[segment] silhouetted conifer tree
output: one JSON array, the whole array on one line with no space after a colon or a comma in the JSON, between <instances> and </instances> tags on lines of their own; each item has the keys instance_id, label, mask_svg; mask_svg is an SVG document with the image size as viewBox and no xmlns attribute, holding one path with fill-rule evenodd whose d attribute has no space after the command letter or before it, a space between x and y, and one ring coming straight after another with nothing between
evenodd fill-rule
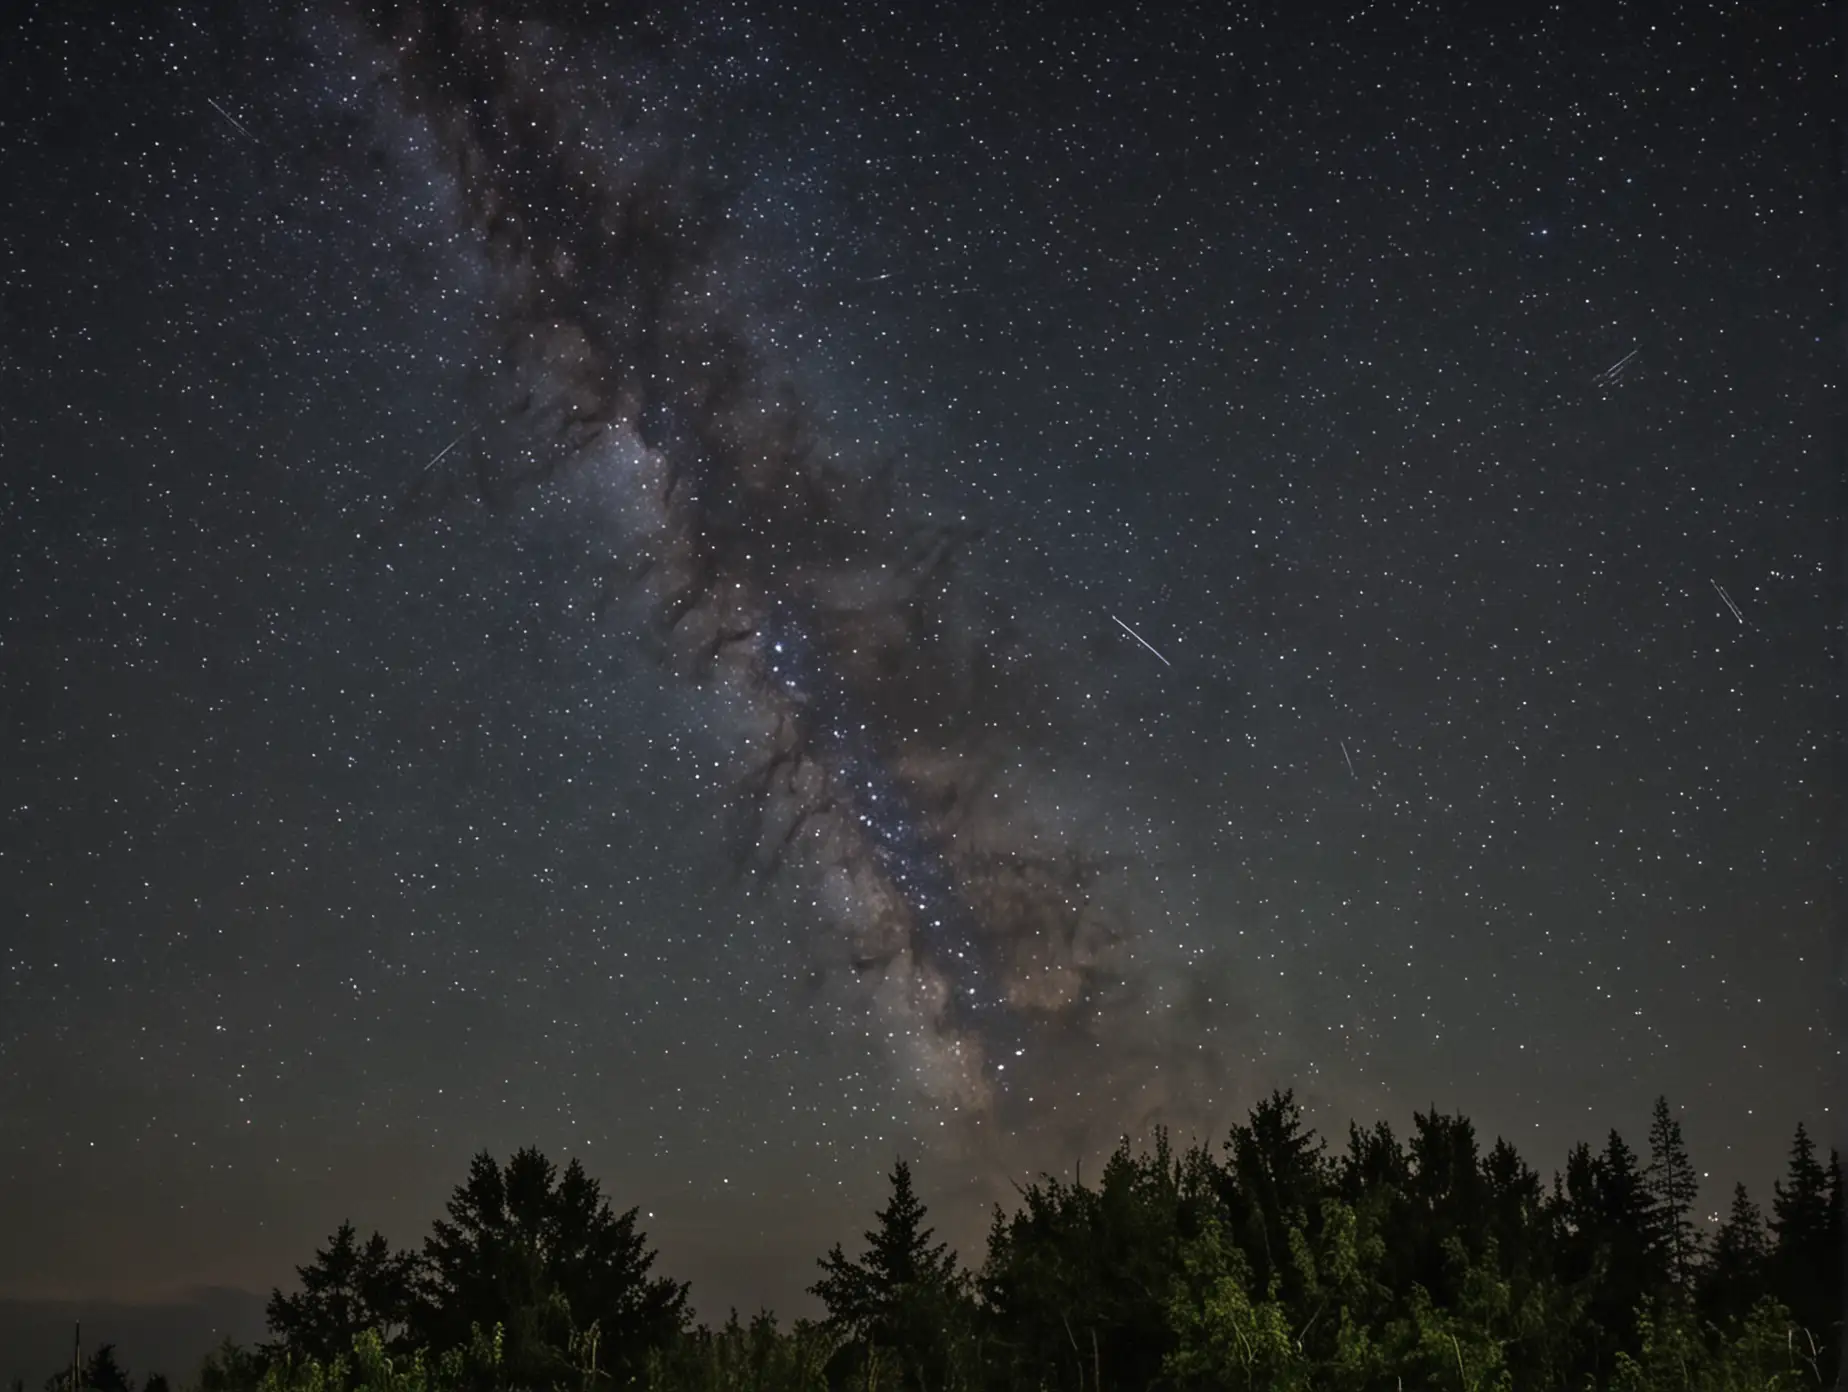
<instances>
[{"instance_id":1,"label":"silhouetted conifer tree","mask_svg":"<svg viewBox=\"0 0 1848 1392\"><path fill-rule=\"evenodd\" d=\"M1827 1172L1828 1222L1822 1257L1824 1263L1823 1290L1820 1299L1831 1325L1830 1354L1836 1375L1838 1389L1848 1378L1848 1330L1843 1323L1846 1271L1843 1264L1848 1261L1848 1216L1845 1212L1842 1167L1839 1153L1832 1148Z\"/></svg>"},{"instance_id":2,"label":"silhouetted conifer tree","mask_svg":"<svg viewBox=\"0 0 1848 1392\"><path fill-rule=\"evenodd\" d=\"M392 1251L386 1239L376 1231L361 1245L352 1223L342 1223L325 1248L316 1250L314 1262L297 1268L302 1290L289 1296L274 1288L266 1307L266 1320L279 1352L326 1361L352 1354L355 1337L368 1330L377 1331L388 1344L401 1340L411 1315L419 1266L413 1253Z\"/></svg>"},{"instance_id":3,"label":"silhouetted conifer tree","mask_svg":"<svg viewBox=\"0 0 1848 1392\"><path fill-rule=\"evenodd\" d=\"M1421 1286L1440 1304L1447 1304L1457 1295L1457 1284L1467 1267L1446 1256L1446 1243L1460 1240L1469 1259L1480 1257L1489 1234L1487 1185L1479 1164L1478 1146L1472 1124L1465 1118L1441 1115L1434 1110L1414 1115L1414 1128L1407 1147L1413 1175L1408 1189L1410 1230L1405 1239L1414 1261L1409 1280Z\"/></svg>"},{"instance_id":4,"label":"silhouetted conifer tree","mask_svg":"<svg viewBox=\"0 0 1848 1392\"><path fill-rule=\"evenodd\" d=\"M1633 1348L1637 1314L1647 1300L1663 1288L1667 1274L1666 1251L1657 1225L1654 1204L1637 1156L1615 1129L1611 1131L1601 1158L1599 1206L1608 1259L1603 1285L1593 1304L1600 1309L1600 1325L1615 1336L1615 1347Z\"/></svg>"},{"instance_id":5,"label":"silhouetted conifer tree","mask_svg":"<svg viewBox=\"0 0 1848 1392\"><path fill-rule=\"evenodd\" d=\"M1691 1293L1698 1248L1692 1213L1700 1182L1686 1150L1679 1121L1674 1117L1664 1097L1658 1096L1654 1104L1650 1133L1650 1162L1645 1178L1653 1207L1657 1241L1662 1245L1662 1256L1675 1291L1684 1296Z\"/></svg>"},{"instance_id":6,"label":"silhouetted conifer tree","mask_svg":"<svg viewBox=\"0 0 1848 1392\"><path fill-rule=\"evenodd\" d=\"M1363 1131L1358 1125L1350 1123L1348 1149L1336 1165L1336 1186L1341 1199L1355 1207L1385 1193L1402 1194L1409 1186L1411 1175L1410 1164L1389 1123L1380 1119L1371 1129Z\"/></svg>"},{"instance_id":7,"label":"silhouetted conifer tree","mask_svg":"<svg viewBox=\"0 0 1848 1392\"><path fill-rule=\"evenodd\" d=\"M596 1324L603 1370L624 1375L642 1368L650 1349L665 1346L685 1325L686 1286L649 1274L655 1258L635 1226L636 1208L616 1216L576 1159L561 1174L538 1150L519 1150L502 1168L486 1151L478 1154L425 1244L426 1280L412 1321L424 1346L439 1351L466 1345L474 1330L504 1329L504 1359L509 1377L546 1382L573 1372L567 1350L572 1335Z\"/></svg>"},{"instance_id":8,"label":"silhouetted conifer tree","mask_svg":"<svg viewBox=\"0 0 1848 1392\"><path fill-rule=\"evenodd\" d=\"M1774 1186L1773 1213L1770 1226L1775 1238L1768 1262L1771 1290L1788 1309L1797 1324L1820 1344L1832 1349L1839 1343L1835 1330L1840 1316L1841 1251L1829 1172L1817 1159L1815 1143L1800 1122L1793 1137L1786 1177ZM1839 1173L1839 1164L1832 1155L1830 1167Z\"/></svg>"},{"instance_id":9,"label":"silhouetted conifer tree","mask_svg":"<svg viewBox=\"0 0 1848 1392\"><path fill-rule=\"evenodd\" d=\"M494 1392L543 1387L592 1392L645 1385L653 1392L863 1392L1097 1392L1117 1388L1364 1392L1403 1387L1456 1387L1521 1392L1739 1392L1812 1385L1829 1377L1843 1186L1837 1157L1823 1165L1801 1127L1774 1208L1775 1244L1743 1186L1702 1261L1690 1227L1692 1165L1665 1101L1655 1105L1647 1169L1614 1131L1600 1151L1574 1146L1549 1193L1505 1138L1480 1155L1473 1125L1460 1115L1418 1114L1408 1148L1383 1124L1349 1130L1346 1155L1331 1165L1287 1092L1273 1093L1233 1130L1221 1154L1197 1144L1178 1157L1161 1131L1147 1152L1120 1144L1094 1186L1043 1177L1011 1214L997 1211L980 1276L972 1282L933 1234L904 1163L858 1257L830 1248L815 1287L831 1320L781 1331L770 1316L686 1332L683 1287L656 1277L631 1213L616 1218L575 1164L560 1175L535 1151L522 1151L503 1167L479 1155L428 1243L412 1348L389 1354L374 1331L361 1334L345 1370L300 1360L270 1365L227 1343L201 1369L199 1392L351 1392L360 1387L426 1392ZM307 1316L352 1305L364 1251L347 1228L304 1274L304 1296L271 1304L304 1329L347 1324L361 1315ZM102 1392L133 1392L101 1368L101 1349L82 1379Z\"/></svg>"},{"instance_id":10,"label":"silhouetted conifer tree","mask_svg":"<svg viewBox=\"0 0 1848 1392\"><path fill-rule=\"evenodd\" d=\"M1741 1321L1766 1290L1768 1242L1762 1213L1743 1183L1735 1183L1730 1210L1714 1239L1699 1281L1701 1315L1721 1327L1729 1328Z\"/></svg>"},{"instance_id":11,"label":"silhouetted conifer tree","mask_svg":"<svg viewBox=\"0 0 1848 1392\"><path fill-rule=\"evenodd\" d=\"M89 1392L134 1392L134 1382L117 1361L114 1343L103 1343L97 1347L82 1369L82 1387Z\"/></svg>"},{"instance_id":12,"label":"silhouetted conifer tree","mask_svg":"<svg viewBox=\"0 0 1848 1392\"><path fill-rule=\"evenodd\" d=\"M878 1357L882 1349L896 1365L908 1386L929 1387L941 1385L945 1325L958 1320L963 1299L963 1279L946 1244L931 1242L935 1231L925 1225L926 1207L915 1195L908 1163L899 1159L890 1176L891 1193L886 1205L876 1212L877 1227L863 1234L868 1249L861 1258L849 1259L837 1242L819 1262L825 1274L810 1290L824 1302L831 1320L863 1345L862 1356Z\"/></svg>"},{"instance_id":13,"label":"silhouetted conifer tree","mask_svg":"<svg viewBox=\"0 0 1848 1392\"><path fill-rule=\"evenodd\" d=\"M1575 1381L1588 1377L1601 1381L1611 1375L1617 1353L1637 1350L1637 1316L1646 1299L1660 1291L1666 1278L1649 1195L1634 1152L1613 1129L1602 1152L1595 1154L1582 1142L1569 1153L1563 1181L1556 1181L1553 1208L1559 1231L1556 1237L1557 1271L1568 1298L1580 1307L1571 1335Z\"/></svg>"},{"instance_id":14,"label":"silhouetted conifer tree","mask_svg":"<svg viewBox=\"0 0 1848 1392\"><path fill-rule=\"evenodd\" d=\"M1499 1138L1481 1164L1487 1230L1497 1244L1503 1269L1512 1275L1536 1278L1548 1268L1546 1201L1539 1174L1529 1167L1506 1138Z\"/></svg>"},{"instance_id":15,"label":"silhouetted conifer tree","mask_svg":"<svg viewBox=\"0 0 1848 1392\"><path fill-rule=\"evenodd\" d=\"M1224 1148L1228 1155L1221 1186L1232 1235L1251 1261L1256 1288L1267 1289L1273 1277L1283 1278L1289 1266L1289 1232L1293 1227L1307 1232L1318 1220L1321 1199L1332 1190L1333 1175L1325 1156L1325 1145L1304 1122L1292 1090L1277 1090L1253 1108L1246 1123L1234 1126Z\"/></svg>"}]
</instances>

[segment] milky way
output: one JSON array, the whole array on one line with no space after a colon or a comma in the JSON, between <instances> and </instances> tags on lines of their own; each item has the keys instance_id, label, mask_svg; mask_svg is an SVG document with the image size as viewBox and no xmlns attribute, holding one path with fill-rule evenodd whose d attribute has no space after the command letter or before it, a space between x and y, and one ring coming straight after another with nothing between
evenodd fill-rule
<instances>
[{"instance_id":1,"label":"milky way","mask_svg":"<svg viewBox=\"0 0 1848 1392\"><path fill-rule=\"evenodd\" d=\"M1840 658L1840 228L1823 110L1838 88L1840 41L1825 7L1534 6L1495 24L1434 23L1430 6L534 4L481 7L27 4L1 53L0 285L0 1293L150 1300L190 1284L267 1292L344 1221L414 1244L477 1149L582 1159L714 1318L733 1305L801 1314L817 1253L864 1230L896 1153L913 1158L934 1226L973 1261L994 1208L1041 1167L1068 1176L1158 1120L1217 1144L1259 1092L1293 1086L1322 1133L1459 1111L1546 1173L1612 1126L1636 1144L1665 1093L1720 1212L1735 1179L1768 1196L1798 1119L1842 1139L1834 936ZM22 1376L56 1365L70 1310L51 1306L44 1357L0 1333ZM157 1356L121 1337L127 1366L193 1367L206 1342Z\"/></svg>"},{"instance_id":2,"label":"milky way","mask_svg":"<svg viewBox=\"0 0 1848 1392\"><path fill-rule=\"evenodd\" d=\"M958 584L957 557L976 529L921 516L889 469L835 454L819 419L753 344L729 288L724 187L661 132L640 92L602 91L600 106L567 77L560 33L471 11L415 6L378 8L369 18L389 87L434 137L435 161L487 263L501 359L487 388L503 396L470 447L422 475L399 526L467 490L508 499L565 471L600 471L615 494L606 570L612 600L640 588L652 601L651 629L686 676L742 695L755 753L737 781L739 856L762 874L807 886L829 910L828 926L911 1047L902 1058L939 1099L981 1114L1050 1084L1041 1060L1092 1034L1133 970L1118 915L1097 892L1098 857L1038 821L1002 766L1055 717L1056 702L1005 615L991 612Z\"/></svg>"}]
</instances>

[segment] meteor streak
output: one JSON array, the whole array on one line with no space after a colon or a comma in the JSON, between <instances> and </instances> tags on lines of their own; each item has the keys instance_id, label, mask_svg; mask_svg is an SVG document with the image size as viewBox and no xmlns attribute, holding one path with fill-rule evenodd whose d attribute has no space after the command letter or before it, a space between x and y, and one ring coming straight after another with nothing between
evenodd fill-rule
<instances>
[{"instance_id":1,"label":"meteor streak","mask_svg":"<svg viewBox=\"0 0 1848 1392\"><path fill-rule=\"evenodd\" d=\"M446 445L422 467L418 477L426 475L468 435L469 431L465 429Z\"/></svg>"},{"instance_id":2,"label":"meteor streak","mask_svg":"<svg viewBox=\"0 0 1848 1392\"><path fill-rule=\"evenodd\" d=\"M1131 637L1165 664L1172 667L1172 663L1162 654L1144 639L1132 628L1118 617L1113 614L1111 616Z\"/></svg>"},{"instance_id":3,"label":"meteor streak","mask_svg":"<svg viewBox=\"0 0 1848 1392\"><path fill-rule=\"evenodd\" d=\"M1742 613L1724 588L1717 581L1710 578L1710 582L1717 593L1741 625L1745 624Z\"/></svg>"},{"instance_id":4,"label":"meteor streak","mask_svg":"<svg viewBox=\"0 0 1848 1392\"><path fill-rule=\"evenodd\" d=\"M1600 386L1611 386L1619 382L1637 356L1640 350L1632 349L1616 362L1601 372L1592 380Z\"/></svg>"},{"instance_id":5,"label":"meteor streak","mask_svg":"<svg viewBox=\"0 0 1848 1392\"><path fill-rule=\"evenodd\" d=\"M207 96L206 101L229 123L238 131L248 139L256 140L254 134L233 116L218 102Z\"/></svg>"}]
</instances>

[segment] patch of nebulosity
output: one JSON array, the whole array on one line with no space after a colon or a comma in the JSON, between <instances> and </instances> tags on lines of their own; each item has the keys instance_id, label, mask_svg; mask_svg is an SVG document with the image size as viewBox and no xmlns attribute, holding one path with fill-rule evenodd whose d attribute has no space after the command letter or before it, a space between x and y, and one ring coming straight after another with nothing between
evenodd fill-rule
<instances>
[{"instance_id":1,"label":"patch of nebulosity","mask_svg":"<svg viewBox=\"0 0 1848 1392\"><path fill-rule=\"evenodd\" d=\"M958 585L958 559L975 529L910 514L889 473L832 454L822 424L752 345L727 284L725 182L702 175L673 127L701 119L670 104L638 58L615 83L589 83L563 54L598 50L561 27L502 17L482 6L367 4L354 13L355 49L418 129L418 159L449 186L455 216L477 245L492 309L496 362L482 384L484 416L466 447L419 479L398 521L407 524L465 493L505 501L566 478L610 535L602 565L610 596L645 595L651 634L687 679L723 690L745 711L755 756L736 784L739 864L808 885L909 1074L935 1099L974 1114L1021 1117L1040 1100L1106 1088L1111 1070L1160 1050L1161 1021L1138 995L1126 936L1102 907L1109 865L1035 810L1019 757L1057 717L1047 684L1012 627ZM1107 1030L1126 1031L1131 1045L1099 1051Z\"/></svg>"}]
</instances>

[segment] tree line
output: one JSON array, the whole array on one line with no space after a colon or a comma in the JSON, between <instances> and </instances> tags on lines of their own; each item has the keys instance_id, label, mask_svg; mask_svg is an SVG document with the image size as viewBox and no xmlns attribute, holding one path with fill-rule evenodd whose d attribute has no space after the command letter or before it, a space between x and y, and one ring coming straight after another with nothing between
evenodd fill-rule
<instances>
[{"instance_id":1,"label":"tree line","mask_svg":"<svg viewBox=\"0 0 1848 1392\"><path fill-rule=\"evenodd\" d=\"M660 1275L633 1208L618 1215L575 1159L560 1170L536 1149L476 1158L418 1250L400 1250L345 1223L299 1272L299 1291L271 1293L266 1344L214 1350L191 1385L198 1392L509 1392L513 1389L652 1389L656 1392L1105 1392L1109 1389L1255 1389L1731 1392L1832 1386L1841 1346L1843 1203L1840 1163L1798 1126L1767 1217L1741 1184L1717 1227L1696 1215L1697 1176L1672 1109L1657 1099L1644 1156L1612 1130L1600 1148L1577 1144L1549 1184L1502 1138L1485 1150L1465 1116L1419 1113L1403 1140L1386 1122L1350 1127L1344 1149L1330 1150L1285 1090L1262 1101L1218 1146L1120 1145L1093 1185L1043 1175L994 1217L980 1265L966 1266L934 1236L902 1160L859 1250L825 1253L813 1288L827 1316L783 1326L768 1312L713 1327L692 1322L686 1285ZM75 1380L67 1370L47 1380L45 1392L168 1392L157 1374L137 1390L105 1346Z\"/></svg>"}]
</instances>

